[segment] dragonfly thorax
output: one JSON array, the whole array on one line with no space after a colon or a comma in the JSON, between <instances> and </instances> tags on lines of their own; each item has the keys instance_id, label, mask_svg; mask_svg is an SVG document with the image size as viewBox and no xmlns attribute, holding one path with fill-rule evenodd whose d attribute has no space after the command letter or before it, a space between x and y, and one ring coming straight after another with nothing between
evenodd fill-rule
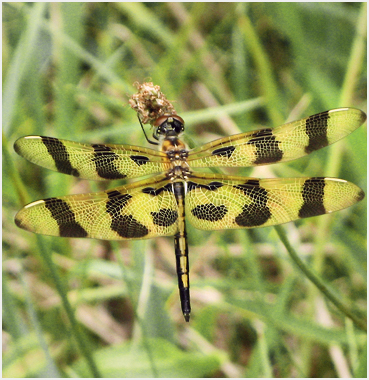
<instances>
[{"instance_id":1,"label":"dragonfly thorax","mask_svg":"<svg viewBox=\"0 0 369 380\"><path fill-rule=\"evenodd\" d=\"M175 136L171 136L165 138L162 145L162 149L166 154L169 160L170 164L170 169L167 173L168 176L172 181L178 179L182 180L186 180L190 173L190 169L187 161L188 155L188 151L184 143Z\"/></svg>"}]
</instances>

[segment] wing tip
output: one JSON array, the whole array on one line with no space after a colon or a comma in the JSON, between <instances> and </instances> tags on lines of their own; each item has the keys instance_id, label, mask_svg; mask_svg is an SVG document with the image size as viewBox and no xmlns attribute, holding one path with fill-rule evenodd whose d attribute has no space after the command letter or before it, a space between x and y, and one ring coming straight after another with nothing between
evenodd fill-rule
<instances>
[{"instance_id":1,"label":"wing tip","mask_svg":"<svg viewBox=\"0 0 369 380\"><path fill-rule=\"evenodd\" d=\"M358 202L364 199L365 195L365 193L361 188L359 192L357 195L356 201Z\"/></svg>"},{"instance_id":2,"label":"wing tip","mask_svg":"<svg viewBox=\"0 0 369 380\"><path fill-rule=\"evenodd\" d=\"M27 231L31 231L30 230L27 226L27 225L23 223L21 218L18 216L19 212L15 217L14 221L16 225L16 226Z\"/></svg>"},{"instance_id":3,"label":"wing tip","mask_svg":"<svg viewBox=\"0 0 369 380\"><path fill-rule=\"evenodd\" d=\"M360 125L364 123L366 121L367 117L366 113L363 111L357 108L351 107L342 107L340 108L332 109L327 112L331 114L335 113L346 112L347 114L348 110L351 114L356 114L357 116L357 118L360 123Z\"/></svg>"},{"instance_id":4,"label":"wing tip","mask_svg":"<svg viewBox=\"0 0 369 380\"><path fill-rule=\"evenodd\" d=\"M20 146L21 144L21 140L25 139L23 138L25 137L20 137L22 138L18 138L14 143L13 146L14 150L17 154L21 155L21 150Z\"/></svg>"}]
</instances>

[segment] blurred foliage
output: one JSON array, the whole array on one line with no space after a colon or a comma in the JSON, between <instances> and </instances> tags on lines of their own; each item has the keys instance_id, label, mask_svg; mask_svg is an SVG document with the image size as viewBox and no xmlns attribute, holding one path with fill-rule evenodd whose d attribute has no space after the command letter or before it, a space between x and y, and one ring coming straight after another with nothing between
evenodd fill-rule
<instances>
[{"instance_id":1,"label":"blurred foliage","mask_svg":"<svg viewBox=\"0 0 369 380\"><path fill-rule=\"evenodd\" d=\"M209 233L189 227L192 309L191 323L185 324L180 311L171 238L132 242L112 243L91 240L38 237L18 229L13 222L15 212L27 202L48 197L110 188L117 184L90 183L40 169L17 156L11 147L18 136L39 134L86 142L107 142L147 145L135 115L128 105L128 97L135 92L134 81L157 83L186 122L188 144L200 145L217 137L255 129L262 125L271 126L340 106L352 106L366 110L366 3L360 3L54 3L3 3L3 365L3 377L87 377L91 376L186 377L364 377L366 373L366 335L332 306L291 263L273 228ZM362 318L366 310L366 227L365 201L333 215L310 219L284 226L289 240L307 264L312 267L353 312ZM265 177L338 176L366 188L366 128L362 127L342 142L292 163L223 172ZM76 320L71 319L68 303L74 309Z\"/></svg>"}]
</instances>

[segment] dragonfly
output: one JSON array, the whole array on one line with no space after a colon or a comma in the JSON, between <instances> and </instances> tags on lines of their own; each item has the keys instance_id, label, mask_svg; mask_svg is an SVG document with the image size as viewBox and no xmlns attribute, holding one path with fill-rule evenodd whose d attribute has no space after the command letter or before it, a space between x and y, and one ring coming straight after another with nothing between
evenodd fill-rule
<instances>
[{"instance_id":1,"label":"dragonfly","mask_svg":"<svg viewBox=\"0 0 369 380\"><path fill-rule=\"evenodd\" d=\"M153 142L147 138L149 142L160 146L159 150L131 145L85 144L46 136L28 136L18 139L14 145L15 151L30 162L51 170L89 180L111 180L135 178L146 175L153 176L126 185L94 193L62 196L35 201L23 207L16 215L15 222L18 227L39 234L72 238L91 238L109 240L147 239L162 236L174 236L176 267L181 306L185 321L189 322L191 314L188 248L186 222L201 230L241 229L276 225L300 219L334 212L353 205L364 198L364 192L356 185L342 179L319 177L261 179L249 177L197 172L192 169L218 167L243 167L264 165L289 161L304 156L344 138L365 122L366 113L354 108L338 108L319 113L300 120L284 124L274 129L267 128L220 138L189 151L180 136L184 131L184 120L175 113L160 115L153 124Z\"/></svg>"}]
</instances>

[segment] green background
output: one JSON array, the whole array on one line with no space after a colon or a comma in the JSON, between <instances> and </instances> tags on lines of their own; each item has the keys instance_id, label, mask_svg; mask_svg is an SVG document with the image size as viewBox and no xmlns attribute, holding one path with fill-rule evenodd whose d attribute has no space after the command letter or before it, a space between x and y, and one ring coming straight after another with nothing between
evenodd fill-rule
<instances>
[{"instance_id":1,"label":"green background","mask_svg":"<svg viewBox=\"0 0 369 380\"><path fill-rule=\"evenodd\" d=\"M205 232L189 227L192 310L191 322L186 325L180 312L172 238L116 243L93 240L40 237L18 229L13 222L15 213L28 202L43 198L112 188L121 182L99 183L83 181L37 167L16 155L12 147L15 140L24 135L45 135L89 143L106 142L147 146L135 114L128 105L128 97L135 92L134 82L152 81L159 86L186 122L186 137L190 146L197 146L219 137L282 123L340 106L353 106L366 111L366 4L360 3L3 3L3 376L12 377L258 377L361 377L366 375L366 335L363 329L336 309L307 279L292 262L274 228L229 231ZM322 216L284 225L288 240L308 267L312 268L355 316L363 321L366 308L366 200L350 208L329 216ZM362 127L341 142L292 163L236 170L222 169L224 173L264 177L332 176L349 180L366 190L366 128Z\"/></svg>"}]
</instances>

